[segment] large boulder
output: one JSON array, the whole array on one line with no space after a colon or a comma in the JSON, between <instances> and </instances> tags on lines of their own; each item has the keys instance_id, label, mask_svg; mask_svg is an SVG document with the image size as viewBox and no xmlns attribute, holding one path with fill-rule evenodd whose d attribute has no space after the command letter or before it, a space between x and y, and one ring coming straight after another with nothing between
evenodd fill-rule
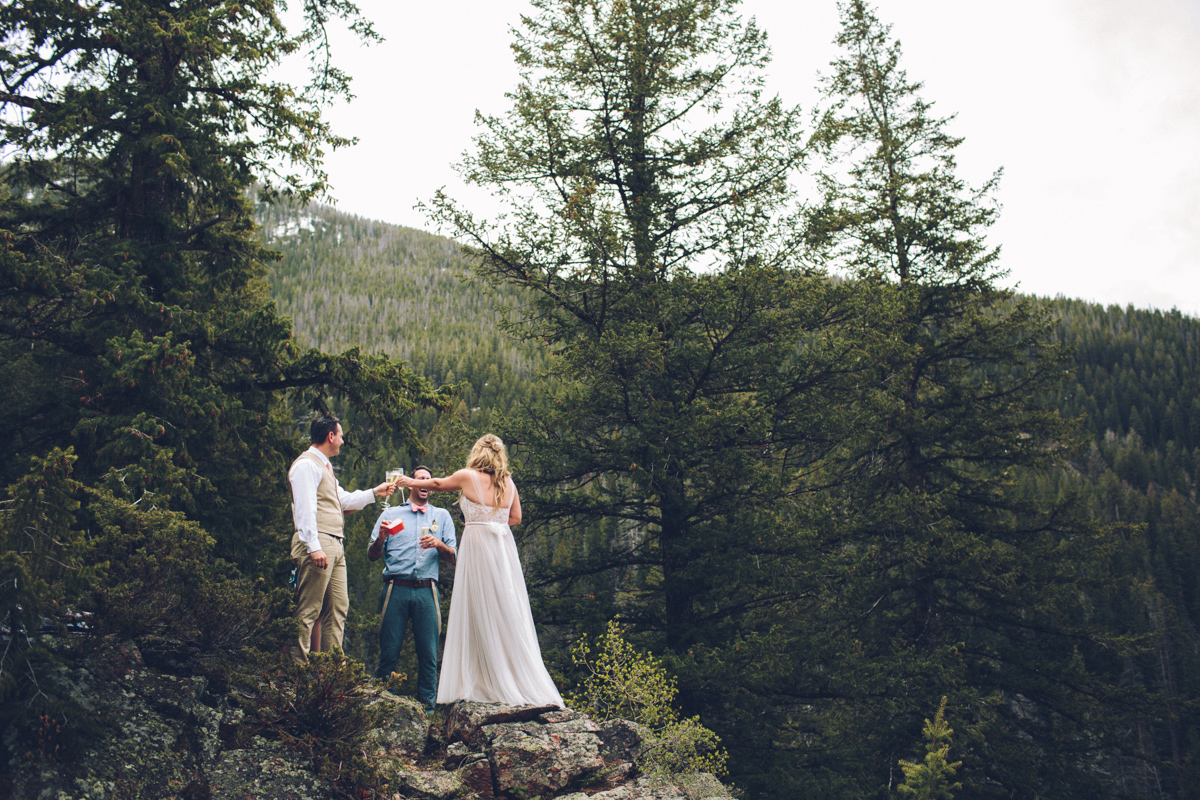
<instances>
[{"instance_id":1,"label":"large boulder","mask_svg":"<svg viewBox=\"0 0 1200 800\"><path fill-rule=\"evenodd\" d=\"M389 710L386 723L373 732L372 739L380 751L379 755L391 758L419 759L424 753L428 736L428 721L422 704L412 698L397 696L384 691L372 704L386 706Z\"/></svg>"},{"instance_id":2,"label":"large boulder","mask_svg":"<svg viewBox=\"0 0 1200 800\"><path fill-rule=\"evenodd\" d=\"M196 793L195 797L230 798L271 798L281 800L310 800L330 797L328 785L313 773L306 760L277 742L273 742L254 737L247 748L223 751L206 770L206 787L209 794ZM149 793L148 797L165 797L170 795Z\"/></svg>"},{"instance_id":3,"label":"large boulder","mask_svg":"<svg viewBox=\"0 0 1200 800\"><path fill-rule=\"evenodd\" d=\"M452 705L447 714L445 726L446 743L463 742L473 749L481 748L485 742L482 730L483 726L515 722L523 722L535 719L541 714L559 711L558 706L535 706L531 705L513 706L497 703L458 702Z\"/></svg>"},{"instance_id":4,"label":"large boulder","mask_svg":"<svg viewBox=\"0 0 1200 800\"><path fill-rule=\"evenodd\" d=\"M593 793L618 786L636 775L636 762L643 749L646 731L631 721L613 720L600 725L577 711L555 707L525 706L463 702L453 705L446 714L444 767L456 770L465 792L487 800L497 795L547 798L584 787Z\"/></svg>"},{"instance_id":5,"label":"large boulder","mask_svg":"<svg viewBox=\"0 0 1200 800\"><path fill-rule=\"evenodd\" d=\"M600 727L590 719L581 717L549 722L540 719L530 722L517 722L487 725L482 729L487 739L487 752L496 788L502 792L510 793L519 790L527 796L552 796L569 786L601 778L605 765L601 752Z\"/></svg>"}]
</instances>

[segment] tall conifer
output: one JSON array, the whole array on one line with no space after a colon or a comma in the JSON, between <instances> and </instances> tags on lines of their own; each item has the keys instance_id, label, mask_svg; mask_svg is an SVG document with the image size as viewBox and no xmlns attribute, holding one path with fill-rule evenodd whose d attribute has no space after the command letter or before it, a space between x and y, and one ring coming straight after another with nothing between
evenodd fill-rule
<instances>
[{"instance_id":1,"label":"tall conifer","mask_svg":"<svg viewBox=\"0 0 1200 800\"><path fill-rule=\"evenodd\" d=\"M237 582L238 571L277 579L291 532L284 470L305 442L298 434L311 412L338 394L376 428L409 432L407 417L415 407L443 405L446 399L396 361L351 350L334 356L295 345L290 324L267 299L265 276L275 255L263 247L255 230L250 195L260 180L267 198L284 191L305 199L327 188L320 161L325 150L349 144L321 119L322 104L348 94L348 79L329 62L323 26L340 17L367 39L374 35L353 4L336 0L307 1L298 34L286 31L273 0L234 3L32 0L0 5L0 236L0 396L7 424L0 440L0 486L8 487L0 511L0 612L8 643L0 660L0 686L5 714L27 712L37 678L38 629L61 614L97 610L91 630L113 622L103 609L155 609L146 627L203 628L208 647L235 646L213 633L197 596L230 610L258 600L217 598L216 588L245 595L259 592ZM308 51L315 65L310 86L301 90L270 77L285 56ZM151 540L186 530L189 547L159 548ZM187 588L155 595L163 576L187 575Z\"/></svg>"},{"instance_id":2,"label":"tall conifer","mask_svg":"<svg viewBox=\"0 0 1200 800\"><path fill-rule=\"evenodd\" d=\"M958 177L955 152L962 140L948 133L952 118L938 117L900 66L900 46L863 0L841 3L840 56L823 82L826 104L813 140L835 165L818 176L823 198L807 212L806 239L821 262L847 271L853 280L878 285L886 299L880 314L891 335L872 379L864 383L862 399L875 421L843 455L855 478L831 494L825 573L854 576L824 585L826 606L813 617L839 634L814 640L826 672L814 674L809 691L855 697L855 720L848 726L843 705L829 712L854 749L866 741L876 753L880 787L888 780L899 733L919 728L920 712L948 694L974 740L965 773L972 792L994 784L1016 794L1053 795L1062 784L1078 788L1097 781L1089 766L1100 737L1095 729L1118 695L1099 675L1116 644L1089 613L1088 594L1102 592L1104 531L1083 523L1069 502L1034 502L1018 491L1017 477L1030 470L1062 470L1074 432L1047 404L1066 368L1052 335L1054 322L1040 305L1000 287L999 253L983 237L998 212L993 197L999 173L975 189Z\"/></svg>"},{"instance_id":3,"label":"tall conifer","mask_svg":"<svg viewBox=\"0 0 1200 800\"><path fill-rule=\"evenodd\" d=\"M834 323L852 315L843 288L795 269L778 218L801 153L797 111L760 94L768 50L763 32L739 17L734 0L538 0L513 44L523 76L507 115L483 118L475 152L462 165L467 180L494 189L508 207L507 217L492 225L475 219L445 198L437 199L434 215L476 251L482 277L526 289L529 300L509 330L552 351L544 401L516 417L508 431L524 460L535 527L553 540L540 550L550 557L564 540L573 552L543 566L539 581L557 581L558 594L580 596L575 581L604 574L608 596L683 661L697 641L727 642L749 609L778 602L783 592L772 580L775 558L795 548L775 519L778 499L791 491L792 468L828 448L820 421L833 413L814 390L843 368L837 358L850 346Z\"/></svg>"}]
</instances>

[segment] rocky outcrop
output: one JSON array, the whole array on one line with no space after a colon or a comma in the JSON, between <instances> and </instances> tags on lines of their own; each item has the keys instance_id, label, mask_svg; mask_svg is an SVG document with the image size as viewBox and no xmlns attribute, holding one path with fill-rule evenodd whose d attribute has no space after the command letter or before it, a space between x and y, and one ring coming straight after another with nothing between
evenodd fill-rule
<instances>
[{"instance_id":1,"label":"rocky outcrop","mask_svg":"<svg viewBox=\"0 0 1200 800\"><path fill-rule=\"evenodd\" d=\"M445 727L448 753L461 754L460 777L475 795L486 798L501 795L552 797L582 786L593 792L617 786L635 773L644 734L636 725L623 720L600 724L577 712L553 707L513 707L496 704L458 703L450 710Z\"/></svg>"},{"instance_id":2,"label":"rocky outcrop","mask_svg":"<svg viewBox=\"0 0 1200 800\"><path fill-rule=\"evenodd\" d=\"M94 719L107 721L108 729L87 739L91 745L70 763L54 763L18 746L12 731L5 731L10 786L14 798L54 797L63 800L135 797L204 800L211 798L331 798L332 790L306 760L277 741L239 734L243 714L226 695L211 692L203 677L171 675L146 664L138 647L128 643L103 648L76 667L60 670L52 679L69 690ZM387 706L386 722L372 733L367 755L387 779L395 797L422 800L551 800L697 800L728 797L726 788L710 776L678 776L670 782L641 777L638 761L647 732L624 719L598 723L580 713L555 707L460 703L429 719L417 701L384 693L375 702Z\"/></svg>"}]
</instances>

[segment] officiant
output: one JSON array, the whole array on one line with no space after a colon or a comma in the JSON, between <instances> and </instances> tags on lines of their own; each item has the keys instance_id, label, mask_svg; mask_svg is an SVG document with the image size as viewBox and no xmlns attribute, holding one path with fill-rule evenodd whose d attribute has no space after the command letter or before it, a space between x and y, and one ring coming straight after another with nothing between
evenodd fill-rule
<instances>
[{"instance_id":1,"label":"officiant","mask_svg":"<svg viewBox=\"0 0 1200 800\"><path fill-rule=\"evenodd\" d=\"M434 710L438 675L437 649L441 630L440 599L438 593L439 561L441 557L454 560L457 546L454 523L448 510L428 504L430 490L412 488L409 503L384 509L374 526L367 556L372 561L384 558L383 574L385 583L380 597L381 619L379 632L380 654L376 677L386 679L395 669L408 625L411 620L418 665L418 698L430 712ZM433 472L420 465L413 472L413 478L431 478Z\"/></svg>"}]
</instances>

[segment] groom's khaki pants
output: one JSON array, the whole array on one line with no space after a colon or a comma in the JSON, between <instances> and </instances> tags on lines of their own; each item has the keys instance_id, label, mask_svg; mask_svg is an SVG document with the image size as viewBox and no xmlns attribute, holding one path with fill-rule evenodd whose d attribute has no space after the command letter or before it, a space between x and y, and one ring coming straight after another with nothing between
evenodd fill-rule
<instances>
[{"instance_id":1,"label":"groom's khaki pants","mask_svg":"<svg viewBox=\"0 0 1200 800\"><path fill-rule=\"evenodd\" d=\"M344 629L349 606L347 577L343 539L322 533L318 534L320 545L329 562L323 570L314 564L307 547L295 533L291 545L292 562L298 567L296 594L296 615L299 636L298 649L293 648L293 659L303 664L309 651L312 630L317 619L321 619L320 651L327 652L342 645Z\"/></svg>"}]
</instances>

